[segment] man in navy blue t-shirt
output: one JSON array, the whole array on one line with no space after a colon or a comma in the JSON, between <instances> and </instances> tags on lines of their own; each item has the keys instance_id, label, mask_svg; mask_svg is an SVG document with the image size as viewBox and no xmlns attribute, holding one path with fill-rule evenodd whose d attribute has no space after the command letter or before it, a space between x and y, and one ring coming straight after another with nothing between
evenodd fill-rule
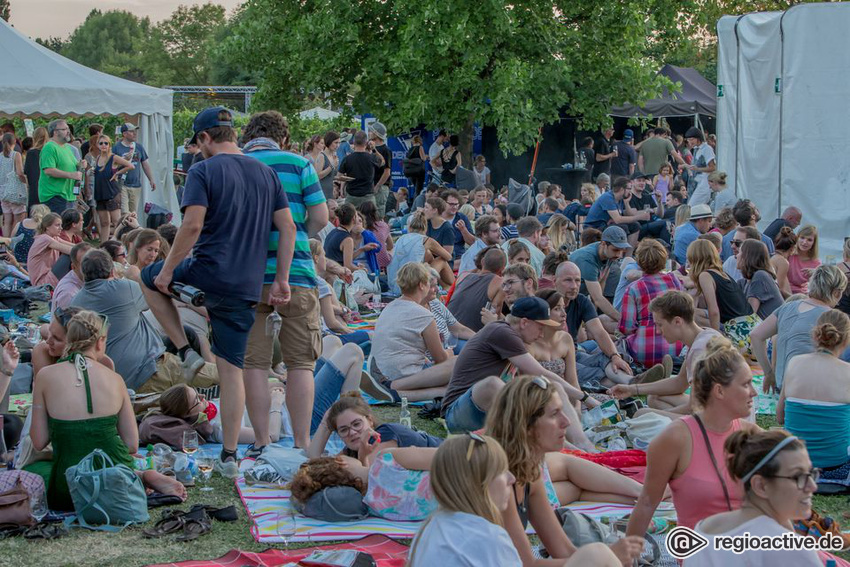
<instances>
[{"instance_id":1,"label":"man in navy blue t-shirt","mask_svg":"<svg viewBox=\"0 0 850 567\"><path fill-rule=\"evenodd\" d=\"M223 449L217 467L222 475L236 478L238 474L236 451L242 416L245 408L245 394L242 371L249 333L254 321L255 308L262 290L270 231L274 226L280 233L276 275L270 291L269 304L280 305L289 301L290 295L288 280L296 236L296 229L285 192L275 172L260 161L242 154L237 145L231 113L220 106L200 111L193 123L194 136L192 141L200 147L205 160L190 168L181 205L184 217L167 259L144 268L141 275L148 304L181 356L185 375L190 378L204 360L190 348L169 292L172 283L190 284L207 294L205 303L212 330L212 347L221 380L221 417L223 433Z\"/></svg>"},{"instance_id":2,"label":"man in navy blue t-shirt","mask_svg":"<svg viewBox=\"0 0 850 567\"><path fill-rule=\"evenodd\" d=\"M475 238L472 225L467 217L462 213L458 212L460 205L460 197L458 192L452 189L443 192L440 197L446 202L446 208L441 217L452 227L454 236L453 249L454 259L459 259L465 251L467 246L475 243Z\"/></svg>"}]
</instances>

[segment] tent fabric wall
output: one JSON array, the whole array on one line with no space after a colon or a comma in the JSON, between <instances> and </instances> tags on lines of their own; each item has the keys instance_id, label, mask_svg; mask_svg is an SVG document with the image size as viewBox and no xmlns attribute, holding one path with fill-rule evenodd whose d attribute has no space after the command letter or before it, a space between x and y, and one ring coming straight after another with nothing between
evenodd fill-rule
<instances>
[{"instance_id":1,"label":"tent fabric wall","mask_svg":"<svg viewBox=\"0 0 850 567\"><path fill-rule=\"evenodd\" d=\"M5 21L0 20L0 74L4 78L0 84L0 114L12 116L91 116L104 114L135 117L141 127L139 141L149 152L151 168L157 184L157 192L151 193L146 177L142 176L145 195L140 208L147 199L177 212L177 206L172 175L173 142L172 137L173 91L150 87L93 70L70 60L36 43L16 30ZM141 219L144 215L143 209L138 212ZM179 223L179 215L175 215L175 221Z\"/></svg>"},{"instance_id":2,"label":"tent fabric wall","mask_svg":"<svg viewBox=\"0 0 850 567\"><path fill-rule=\"evenodd\" d=\"M718 143L718 169L730 172L728 182L740 197L750 198L762 211L763 227L790 205L802 209L804 224L813 224L820 229L821 256L840 254L850 224L848 187L850 183L850 160L845 149L850 117L843 109L850 94L850 76L846 71L846 54L850 49L850 5L843 3L797 5L784 13L774 12L722 18L718 24L718 85L725 95L719 98ZM734 33L729 32L734 22Z\"/></svg>"}]
</instances>

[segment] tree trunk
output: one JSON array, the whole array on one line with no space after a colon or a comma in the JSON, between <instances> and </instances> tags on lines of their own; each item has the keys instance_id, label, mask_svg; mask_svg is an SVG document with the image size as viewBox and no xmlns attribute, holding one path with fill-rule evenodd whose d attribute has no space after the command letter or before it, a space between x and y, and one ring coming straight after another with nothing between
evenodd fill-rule
<instances>
[{"instance_id":1,"label":"tree trunk","mask_svg":"<svg viewBox=\"0 0 850 567\"><path fill-rule=\"evenodd\" d=\"M474 114L470 114L463 128L459 134L460 142L460 147L459 149L463 158L463 167L471 170L473 165L473 142L475 119Z\"/></svg>"}]
</instances>

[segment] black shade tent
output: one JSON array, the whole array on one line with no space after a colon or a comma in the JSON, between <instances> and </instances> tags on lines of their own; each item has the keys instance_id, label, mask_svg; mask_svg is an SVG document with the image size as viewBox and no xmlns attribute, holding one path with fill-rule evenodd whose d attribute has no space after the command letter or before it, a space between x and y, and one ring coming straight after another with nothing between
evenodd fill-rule
<instances>
[{"instance_id":1,"label":"black shade tent","mask_svg":"<svg viewBox=\"0 0 850 567\"><path fill-rule=\"evenodd\" d=\"M716 117L717 106L716 99L716 87L693 68L687 68L670 65L665 65L658 73L681 85L681 90L673 93L665 90L659 98L648 101L641 107L629 104L612 108L611 116L620 117L650 116L654 118L683 117L693 116L697 123L700 116Z\"/></svg>"}]
</instances>

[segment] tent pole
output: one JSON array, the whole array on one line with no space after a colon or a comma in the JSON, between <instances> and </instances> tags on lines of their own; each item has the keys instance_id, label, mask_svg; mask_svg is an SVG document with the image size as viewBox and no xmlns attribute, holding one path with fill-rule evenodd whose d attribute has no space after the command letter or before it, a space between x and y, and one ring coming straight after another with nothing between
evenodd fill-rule
<instances>
[{"instance_id":1,"label":"tent pole","mask_svg":"<svg viewBox=\"0 0 850 567\"><path fill-rule=\"evenodd\" d=\"M539 129L531 169L529 180L528 184L531 185L533 180L537 162L540 144L540 138L542 134L542 125Z\"/></svg>"}]
</instances>

